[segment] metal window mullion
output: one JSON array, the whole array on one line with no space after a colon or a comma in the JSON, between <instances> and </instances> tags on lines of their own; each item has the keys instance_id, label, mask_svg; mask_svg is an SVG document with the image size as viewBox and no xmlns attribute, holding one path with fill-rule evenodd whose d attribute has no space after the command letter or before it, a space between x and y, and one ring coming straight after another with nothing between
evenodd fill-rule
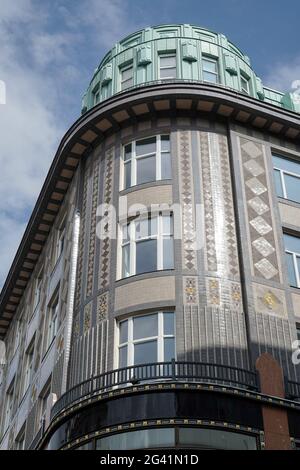
<instances>
[{"instance_id":1,"label":"metal window mullion","mask_svg":"<svg viewBox=\"0 0 300 470\"><path fill-rule=\"evenodd\" d=\"M157 356L158 362L163 362L164 360L164 348L163 329L163 315L162 311L157 313L158 317L158 329L157 348L158 348L157 352Z\"/></svg>"},{"instance_id":2,"label":"metal window mullion","mask_svg":"<svg viewBox=\"0 0 300 470\"><path fill-rule=\"evenodd\" d=\"M280 175L283 192L283 195L286 200L288 198L286 188L284 176L284 173L281 169L280 171Z\"/></svg>"},{"instance_id":3,"label":"metal window mullion","mask_svg":"<svg viewBox=\"0 0 300 470\"><path fill-rule=\"evenodd\" d=\"M135 221L133 221L129 224L130 244L130 275L135 275L136 271L136 249L135 230Z\"/></svg>"},{"instance_id":4,"label":"metal window mullion","mask_svg":"<svg viewBox=\"0 0 300 470\"><path fill-rule=\"evenodd\" d=\"M132 147L131 170L131 186L135 186L136 184L136 147L136 141L132 142Z\"/></svg>"},{"instance_id":5,"label":"metal window mullion","mask_svg":"<svg viewBox=\"0 0 300 470\"><path fill-rule=\"evenodd\" d=\"M163 216L159 215L157 217L157 270L159 270L163 269L163 247L162 228L162 217Z\"/></svg>"},{"instance_id":6,"label":"metal window mullion","mask_svg":"<svg viewBox=\"0 0 300 470\"><path fill-rule=\"evenodd\" d=\"M159 134L156 139L156 157L155 161L156 167L156 181L161 180L161 137Z\"/></svg>"},{"instance_id":7,"label":"metal window mullion","mask_svg":"<svg viewBox=\"0 0 300 470\"><path fill-rule=\"evenodd\" d=\"M134 365L134 352L133 333L133 319L132 317L128 319L128 338L127 357L127 365L130 366Z\"/></svg>"},{"instance_id":8,"label":"metal window mullion","mask_svg":"<svg viewBox=\"0 0 300 470\"><path fill-rule=\"evenodd\" d=\"M298 267L297 258L297 254L295 253L293 253L293 259L295 274L296 275L297 287L299 287L300 289L300 275Z\"/></svg>"}]
</instances>

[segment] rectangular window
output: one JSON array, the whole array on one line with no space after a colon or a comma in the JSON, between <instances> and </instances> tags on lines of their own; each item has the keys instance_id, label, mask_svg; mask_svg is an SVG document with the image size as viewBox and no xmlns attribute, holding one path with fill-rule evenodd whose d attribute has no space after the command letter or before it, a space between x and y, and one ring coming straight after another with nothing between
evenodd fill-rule
<instances>
[{"instance_id":1,"label":"rectangular window","mask_svg":"<svg viewBox=\"0 0 300 470\"><path fill-rule=\"evenodd\" d=\"M94 105L95 105L99 102L100 98L100 93L98 90L94 95Z\"/></svg>"},{"instance_id":2,"label":"rectangular window","mask_svg":"<svg viewBox=\"0 0 300 470\"><path fill-rule=\"evenodd\" d=\"M202 60L203 76L203 80L207 82L215 83L219 83L218 63L216 59L208 58L203 58Z\"/></svg>"},{"instance_id":3,"label":"rectangular window","mask_svg":"<svg viewBox=\"0 0 300 470\"><path fill-rule=\"evenodd\" d=\"M51 303L49 309L49 313L47 325L46 340L46 352L50 346L52 342L56 336L58 328L58 324L59 302L59 298L58 294L57 294L54 299Z\"/></svg>"},{"instance_id":4,"label":"rectangular window","mask_svg":"<svg viewBox=\"0 0 300 470\"><path fill-rule=\"evenodd\" d=\"M174 319L174 312L157 312L149 314L133 316L123 321L119 322L119 339L118 354L119 360L118 364L120 368L135 365L159 362L169 362L175 358L175 342Z\"/></svg>"},{"instance_id":5,"label":"rectangular window","mask_svg":"<svg viewBox=\"0 0 300 470\"><path fill-rule=\"evenodd\" d=\"M4 409L3 424L3 432L7 432L6 431L10 424L12 416L13 406L14 383L14 379L12 383L12 384L9 388L6 394Z\"/></svg>"},{"instance_id":6,"label":"rectangular window","mask_svg":"<svg viewBox=\"0 0 300 470\"><path fill-rule=\"evenodd\" d=\"M22 324L20 320L17 320L15 327L15 332L13 348L13 355L15 354L20 344L21 334L21 326Z\"/></svg>"},{"instance_id":7,"label":"rectangular window","mask_svg":"<svg viewBox=\"0 0 300 470\"><path fill-rule=\"evenodd\" d=\"M133 68L134 67L131 66L121 69L120 74L121 72L121 90L124 90L133 86Z\"/></svg>"},{"instance_id":8,"label":"rectangular window","mask_svg":"<svg viewBox=\"0 0 300 470\"><path fill-rule=\"evenodd\" d=\"M123 278L138 274L160 270L173 269L174 265L173 230L173 220L172 215L161 214L151 218L140 218L133 220L128 224L122 227L122 232L121 249L122 253L121 258L122 263L120 271L120 277Z\"/></svg>"},{"instance_id":9,"label":"rectangular window","mask_svg":"<svg viewBox=\"0 0 300 470\"><path fill-rule=\"evenodd\" d=\"M33 306L33 313L38 305L39 305L41 297L42 289L42 273L41 271L35 281L34 293Z\"/></svg>"},{"instance_id":10,"label":"rectangular window","mask_svg":"<svg viewBox=\"0 0 300 470\"><path fill-rule=\"evenodd\" d=\"M284 238L286 258L288 273L289 281L291 286L294 287L300 288L300 238L295 236L284 233Z\"/></svg>"},{"instance_id":11,"label":"rectangular window","mask_svg":"<svg viewBox=\"0 0 300 470\"><path fill-rule=\"evenodd\" d=\"M242 75L241 76L241 89L243 93L248 94L249 94L249 80L247 79Z\"/></svg>"},{"instance_id":12,"label":"rectangular window","mask_svg":"<svg viewBox=\"0 0 300 470\"><path fill-rule=\"evenodd\" d=\"M170 135L160 135L132 142L124 146L123 151L123 185L122 189L127 189L130 187L140 184L172 178L171 158L170 147Z\"/></svg>"},{"instance_id":13,"label":"rectangular window","mask_svg":"<svg viewBox=\"0 0 300 470\"><path fill-rule=\"evenodd\" d=\"M22 395L24 396L30 384L30 383L32 376L33 367L34 349L34 338L26 352L25 357L25 367L23 381L23 391Z\"/></svg>"},{"instance_id":14,"label":"rectangular window","mask_svg":"<svg viewBox=\"0 0 300 470\"><path fill-rule=\"evenodd\" d=\"M54 265L56 264L63 252L65 243L65 229L64 222L57 231L56 234L56 236L54 258Z\"/></svg>"},{"instance_id":15,"label":"rectangular window","mask_svg":"<svg viewBox=\"0 0 300 470\"><path fill-rule=\"evenodd\" d=\"M176 54L164 54L159 56L159 78L162 79L172 79L176 78L177 74L176 69Z\"/></svg>"},{"instance_id":16,"label":"rectangular window","mask_svg":"<svg viewBox=\"0 0 300 470\"><path fill-rule=\"evenodd\" d=\"M274 175L275 185L277 196L294 201L300 203L300 162L286 158L280 155L273 154L273 159Z\"/></svg>"}]
</instances>

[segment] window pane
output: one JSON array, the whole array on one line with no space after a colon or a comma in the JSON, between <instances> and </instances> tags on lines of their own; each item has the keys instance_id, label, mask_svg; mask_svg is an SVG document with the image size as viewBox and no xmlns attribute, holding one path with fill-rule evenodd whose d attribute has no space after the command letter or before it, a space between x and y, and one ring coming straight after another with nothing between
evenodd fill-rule
<instances>
[{"instance_id":1,"label":"window pane","mask_svg":"<svg viewBox=\"0 0 300 470\"><path fill-rule=\"evenodd\" d=\"M119 368L127 367L127 346L122 346L124 347L119 348Z\"/></svg>"},{"instance_id":2,"label":"window pane","mask_svg":"<svg viewBox=\"0 0 300 470\"><path fill-rule=\"evenodd\" d=\"M160 67L176 67L176 57L175 55L173 56L160 56Z\"/></svg>"},{"instance_id":3,"label":"window pane","mask_svg":"<svg viewBox=\"0 0 300 470\"><path fill-rule=\"evenodd\" d=\"M206 71L216 73L217 71L217 65L215 61L209 61L204 59L203 62L203 69Z\"/></svg>"},{"instance_id":4,"label":"window pane","mask_svg":"<svg viewBox=\"0 0 300 470\"><path fill-rule=\"evenodd\" d=\"M283 192L282 184L281 182L280 171L278 170L274 170L274 176L276 192L277 196L282 197L284 197Z\"/></svg>"},{"instance_id":5,"label":"window pane","mask_svg":"<svg viewBox=\"0 0 300 470\"><path fill-rule=\"evenodd\" d=\"M290 251L297 253L300 253L300 238L288 234L284 234L284 238L285 248Z\"/></svg>"},{"instance_id":6,"label":"window pane","mask_svg":"<svg viewBox=\"0 0 300 470\"><path fill-rule=\"evenodd\" d=\"M162 153L161 156L161 179L171 179L172 177L171 160L170 153Z\"/></svg>"},{"instance_id":7,"label":"window pane","mask_svg":"<svg viewBox=\"0 0 300 470\"><path fill-rule=\"evenodd\" d=\"M140 316L133 318L133 338L134 340L139 339L156 336L158 335L158 315L156 314L150 314L152 315Z\"/></svg>"},{"instance_id":8,"label":"window pane","mask_svg":"<svg viewBox=\"0 0 300 470\"><path fill-rule=\"evenodd\" d=\"M290 285L294 287L297 287L297 282L295 270L293 260L293 255L286 253L286 257L288 270L288 274Z\"/></svg>"},{"instance_id":9,"label":"window pane","mask_svg":"<svg viewBox=\"0 0 300 470\"><path fill-rule=\"evenodd\" d=\"M128 277L130 274L130 246L129 244L122 247L122 277Z\"/></svg>"},{"instance_id":10,"label":"window pane","mask_svg":"<svg viewBox=\"0 0 300 470\"><path fill-rule=\"evenodd\" d=\"M156 179L156 158L155 156L151 156L149 157L141 158L137 160L137 184L140 184L148 182L155 181Z\"/></svg>"},{"instance_id":11,"label":"window pane","mask_svg":"<svg viewBox=\"0 0 300 470\"><path fill-rule=\"evenodd\" d=\"M149 272L157 270L157 240L147 240L145 241L141 241L136 244L136 274Z\"/></svg>"},{"instance_id":12,"label":"window pane","mask_svg":"<svg viewBox=\"0 0 300 470\"><path fill-rule=\"evenodd\" d=\"M132 86L133 86L133 80L132 78L123 82L122 83L122 90L126 89Z\"/></svg>"},{"instance_id":13,"label":"window pane","mask_svg":"<svg viewBox=\"0 0 300 470\"><path fill-rule=\"evenodd\" d=\"M203 73L203 77L204 81L212 82L213 83L217 83L218 79L217 81L217 75L214 74L209 72L204 71Z\"/></svg>"},{"instance_id":14,"label":"window pane","mask_svg":"<svg viewBox=\"0 0 300 470\"><path fill-rule=\"evenodd\" d=\"M129 68L127 69L122 71L122 81L127 80L131 78L133 74L133 68Z\"/></svg>"},{"instance_id":15,"label":"window pane","mask_svg":"<svg viewBox=\"0 0 300 470\"><path fill-rule=\"evenodd\" d=\"M164 238L163 241L163 269L173 269L174 267L173 239L172 237L170 238Z\"/></svg>"},{"instance_id":16,"label":"window pane","mask_svg":"<svg viewBox=\"0 0 300 470\"><path fill-rule=\"evenodd\" d=\"M175 428L169 429L162 428L160 429L150 429L121 433L117 434L97 440L96 446L97 450L125 450L144 449L164 447L173 447L175 444Z\"/></svg>"},{"instance_id":17,"label":"window pane","mask_svg":"<svg viewBox=\"0 0 300 470\"><path fill-rule=\"evenodd\" d=\"M160 72L160 78L176 78L176 68L168 68L164 69L161 69Z\"/></svg>"},{"instance_id":18,"label":"window pane","mask_svg":"<svg viewBox=\"0 0 300 470\"><path fill-rule=\"evenodd\" d=\"M289 172L295 173L300 175L300 160L299 162L291 160L287 158L276 155L273 155L273 162L276 167Z\"/></svg>"},{"instance_id":19,"label":"window pane","mask_svg":"<svg viewBox=\"0 0 300 470\"><path fill-rule=\"evenodd\" d=\"M163 313L164 329L164 335L173 335L174 333L174 313L172 312L165 312Z\"/></svg>"},{"instance_id":20,"label":"window pane","mask_svg":"<svg viewBox=\"0 0 300 470\"><path fill-rule=\"evenodd\" d=\"M139 343L134 345L134 363L135 365L147 363L157 362L157 341L155 340L153 341L146 342L142 343Z\"/></svg>"},{"instance_id":21,"label":"window pane","mask_svg":"<svg viewBox=\"0 0 300 470\"><path fill-rule=\"evenodd\" d=\"M162 229L164 234L173 234L173 217L170 215L163 215L162 218Z\"/></svg>"},{"instance_id":22,"label":"window pane","mask_svg":"<svg viewBox=\"0 0 300 470\"><path fill-rule=\"evenodd\" d=\"M128 224L124 226L123 225L122 234L122 242L125 243L128 241L129 241L129 224Z\"/></svg>"},{"instance_id":23,"label":"window pane","mask_svg":"<svg viewBox=\"0 0 300 470\"><path fill-rule=\"evenodd\" d=\"M136 142L136 155L138 156L151 153L155 153L156 151L156 137L152 137L150 138L144 139Z\"/></svg>"},{"instance_id":24,"label":"window pane","mask_svg":"<svg viewBox=\"0 0 300 470\"><path fill-rule=\"evenodd\" d=\"M127 320L125 321L120 322L119 329L119 336L120 334L119 343L121 344L127 342L128 338L128 322Z\"/></svg>"},{"instance_id":25,"label":"window pane","mask_svg":"<svg viewBox=\"0 0 300 470\"><path fill-rule=\"evenodd\" d=\"M170 136L163 135L162 137L161 135L161 150L164 151L169 152L170 150Z\"/></svg>"},{"instance_id":26,"label":"window pane","mask_svg":"<svg viewBox=\"0 0 300 470\"><path fill-rule=\"evenodd\" d=\"M169 362L173 359L175 359L175 342L174 338L165 338L164 341L164 360L165 362Z\"/></svg>"},{"instance_id":27,"label":"window pane","mask_svg":"<svg viewBox=\"0 0 300 470\"><path fill-rule=\"evenodd\" d=\"M300 202L300 178L285 174L284 176L287 194L287 198L294 201L299 202Z\"/></svg>"},{"instance_id":28,"label":"window pane","mask_svg":"<svg viewBox=\"0 0 300 470\"><path fill-rule=\"evenodd\" d=\"M183 445L206 449L241 450L256 450L257 448L256 437L238 433L213 429L182 428L179 428L179 443Z\"/></svg>"},{"instance_id":29,"label":"window pane","mask_svg":"<svg viewBox=\"0 0 300 470\"><path fill-rule=\"evenodd\" d=\"M131 161L128 161L124 166L124 189L126 189L130 187L131 185Z\"/></svg>"},{"instance_id":30,"label":"window pane","mask_svg":"<svg viewBox=\"0 0 300 470\"><path fill-rule=\"evenodd\" d=\"M157 234L157 217L154 217L150 219L141 219L135 222L135 239L137 240L148 237L153 236Z\"/></svg>"},{"instance_id":31,"label":"window pane","mask_svg":"<svg viewBox=\"0 0 300 470\"><path fill-rule=\"evenodd\" d=\"M130 159L131 159L132 153L132 144L129 144L125 146L124 155L124 160L126 161Z\"/></svg>"}]
</instances>

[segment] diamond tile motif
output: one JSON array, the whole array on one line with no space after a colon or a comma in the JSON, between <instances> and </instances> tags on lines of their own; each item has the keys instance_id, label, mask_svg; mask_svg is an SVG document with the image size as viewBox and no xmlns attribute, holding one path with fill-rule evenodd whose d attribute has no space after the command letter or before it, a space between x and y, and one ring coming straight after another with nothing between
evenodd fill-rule
<instances>
[{"instance_id":1,"label":"diamond tile motif","mask_svg":"<svg viewBox=\"0 0 300 470\"><path fill-rule=\"evenodd\" d=\"M252 242L252 245L257 249L259 253L265 257L267 257L275 251L275 249L265 238L261 237Z\"/></svg>"},{"instance_id":2,"label":"diamond tile motif","mask_svg":"<svg viewBox=\"0 0 300 470\"><path fill-rule=\"evenodd\" d=\"M248 203L253 210L259 215L261 215L265 213L269 210L269 208L262 200L262 199L257 196L252 199L248 201Z\"/></svg>"},{"instance_id":3,"label":"diamond tile motif","mask_svg":"<svg viewBox=\"0 0 300 470\"><path fill-rule=\"evenodd\" d=\"M254 194L259 196L267 191L267 188L255 177L254 177L247 181L246 180L246 184L251 190Z\"/></svg>"},{"instance_id":4,"label":"diamond tile motif","mask_svg":"<svg viewBox=\"0 0 300 470\"><path fill-rule=\"evenodd\" d=\"M265 235L271 231L272 231L272 227L260 216L259 216L254 219L250 221L250 223L260 235Z\"/></svg>"},{"instance_id":5,"label":"diamond tile motif","mask_svg":"<svg viewBox=\"0 0 300 470\"><path fill-rule=\"evenodd\" d=\"M242 145L242 149L250 156L253 158L257 158L260 154L261 156L261 150L255 143L251 141L248 141Z\"/></svg>"},{"instance_id":6,"label":"diamond tile motif","mask_svg":"<svg viewBox=\"0 0 300 470\"><path fill-rule=\"evenodd\" d=\"M273 278L278 272L278 270L274 267L270 261L264 258L259 261L260 262L255 263L255 266L262 275L268 280Z\"/></svg>"},{"instance_id":7,"label":"diamond tile motif","mask_svg":"<svg viewBox=\"0 0 300 470\"><path fill-rule=\"evenodd\" d=\"M264 172L264 169L253 159L252 159L244 163L244 167L255 177L259 176L260 175Z\"/></svg>"}]
</instances>

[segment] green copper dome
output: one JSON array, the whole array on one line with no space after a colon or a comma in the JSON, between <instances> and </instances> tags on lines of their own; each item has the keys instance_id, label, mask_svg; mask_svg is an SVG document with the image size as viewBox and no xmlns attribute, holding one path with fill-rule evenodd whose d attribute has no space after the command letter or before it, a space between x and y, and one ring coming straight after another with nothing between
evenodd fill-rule
<instances>
[{"instance_id":1,"label":"green copper dome","mask_svg":"<svg viewBox=\"0 0 300 470\"><path fill-rule=\"evenodd\" d=\"M151 82L182 80L204 82L232 89L250 96L296 112L300 112L300 105L295 100L292 93L282 93L263 86L261 79L256 75L251 66L249 58L223 35L190 24L174 25L161 25L141 30L128 36L116 44L106 55L96 70L82 101L82 114L100 102L133 87L139 87Z\"/></svg>"}]
</instances>

